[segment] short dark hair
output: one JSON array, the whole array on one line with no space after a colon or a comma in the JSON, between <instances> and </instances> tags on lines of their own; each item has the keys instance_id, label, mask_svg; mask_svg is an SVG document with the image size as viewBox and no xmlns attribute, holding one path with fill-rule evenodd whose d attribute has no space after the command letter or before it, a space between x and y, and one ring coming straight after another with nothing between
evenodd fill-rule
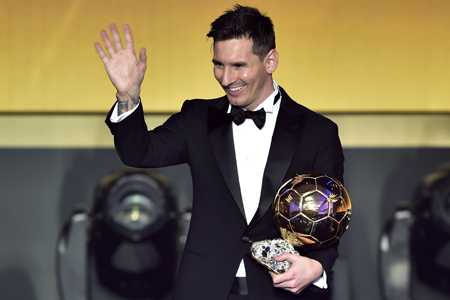
<instances>
[{"instance_id":1,"label":"short dark hair","mask_svg":"<svg viewBox=\"0 0 450 300\"><path fill-rule=\"evenodd\" d=\"M252 52L262 60L264 59L267 54L271 49L275 49L275 35L272 22L270 18L263 14L258 9L247 6L235 5L233 9L228 10L214 21L211 24L211 28L207 35L207 37L213 38L214 43L225 40L246 38L252 40L253 44Z\"/></svg>"}]
</instances>

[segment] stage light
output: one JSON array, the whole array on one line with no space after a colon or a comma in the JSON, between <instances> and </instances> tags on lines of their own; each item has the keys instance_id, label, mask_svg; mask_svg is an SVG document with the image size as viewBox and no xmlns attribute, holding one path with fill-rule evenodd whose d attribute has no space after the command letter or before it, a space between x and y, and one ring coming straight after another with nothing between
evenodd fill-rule
<instances>
[{"instance_id":1,"label":"stage light","mask_svg":"<svg viewBox=\"0 0 450 300\"><path fill-rule=\"evenodd\" d=\"M414 210L415 221L412 230L412 254L416 273L419 279L435 289L445 293L450 294L450 164L445 164L436 171L427 177L423 185L422 192L416 203Z\"/></svg>"},{"instance_id":2,"label":"stage light","mask_svg":"<svg viewBox=\"0 0 450 300\"><path fill-rule=\"evenodd\" d=\"M444 164L426 178L415 192L412 205L400 206L390 221L384 229L380 241L379 270L381 287L383 298L389 300L408 299L414 299L413 288L428 295L433 299L450 294L450 164ZM426 288L421 288L423 284Z\"/></svg>"},{"instance_id":3,"label":"stage light","mask_svg":"<svg viewBox=\"0 0 450 300\"><path fill-rule=\"evenodd\" d=\"M59 295L61 300L89 300L89 278L88 271L87 237L89 222L88 213L86 208L76 208L69 219L65 223L58 238L56 250L56 271Z\"/></svg>"},{"instance_id":4,"label":"stage light","mask_svg":"<svg viewBox=\"0 0 450 300\"><path fill-rule=\"evenodd\" d=\"M411 229L413 222L413 217L410 211L407 207L402 205L398 207L393 217L384 229L381 236L379 254L379 274L381 288L383 299L390 300L411 300L411 251L410 247Z\"/></svg>"},{"instance_id":5,"label":"stage light","mask_svg":"<svg viewBox=\"0 0 450 300\"><path fill-rule=\"evenodd\" d=\"M167 295L172 289L175 274L177 250L177 217L176 204L170 188L168 182L157 173L150 170L124 169L110 175L99 184L96 192L92 218L91 239L89 245L99 282L112 291L124 297L131 298L141 298L150 297L155 300Z\"/></svg>"},{"instance_id":6,"label":"stage light","mask_svg":"<svg viewBox=\"0 0 450 300\"><path fill-rule=\"evenodd\" d=\"M61 300L84 300L109 297L103 295L103 291L108 291L118 299L167 299L172 291L176 269L178 262L179 241L178 223L180 218L176 208L175 199L168 181L154 170L125 168L109 175L97 185L93 207L90 212L88 208L76 209L64 225L58 238L56 252L56 266L58 287Z\"/></svg>"}]
</instances>

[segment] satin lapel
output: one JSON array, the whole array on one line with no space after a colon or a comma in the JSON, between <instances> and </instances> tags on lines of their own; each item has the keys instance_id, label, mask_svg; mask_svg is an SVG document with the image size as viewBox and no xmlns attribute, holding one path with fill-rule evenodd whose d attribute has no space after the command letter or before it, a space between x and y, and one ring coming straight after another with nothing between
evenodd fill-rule
<instances>
[{"instance_id":1,"label":"satin lapel","mask_svg":"<svg viewBox=\"0 0 450 300\"><path fill-rule=\"evenodd\" d=\"M306 120L306 114L303 114L300 107L282 90L282 100L281 105L273 135L267 163L264 171L261 195L260 203L258 209L249 226L248 230L255 226L271 206L276 192L285 179L286 174L296 150L299 141L303 131Z\"/></svg>"},{"instance_id":2,"label":"satin lapel","mask_svg":"<svg viewBox=\"0 0 450 300\"><path fill-rule=\"evenodd\" d=\"M233 139L231 117L226 113L228 101L221 101L218 105L209 107L208 116L208 133L212 148L221 172L227 185L237 204L245 219L245 214L239 183L236 159Z\"/></svg>"}]
</instances>

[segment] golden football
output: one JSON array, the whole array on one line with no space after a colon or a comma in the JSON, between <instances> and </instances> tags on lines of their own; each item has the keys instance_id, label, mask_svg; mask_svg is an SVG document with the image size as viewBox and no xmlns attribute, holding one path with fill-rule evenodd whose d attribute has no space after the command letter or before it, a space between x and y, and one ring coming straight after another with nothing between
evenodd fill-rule
<instances>
[{"instance_id":1,"label":"golden football","mask_svg":"<svg viewBox=\"0 0 450 300\"><path fill-rule=\"evenodd\" d=\"M305 247L309 249L316 249L326 247L338 240L344 233L347 229L350 221L352 208L350 198L344 186L336 179L325 174L300 174L286 181L278 190L273 203L274 216L274 220L283 238L293 245L299 247Z\"/></svg>"}]
</instances>

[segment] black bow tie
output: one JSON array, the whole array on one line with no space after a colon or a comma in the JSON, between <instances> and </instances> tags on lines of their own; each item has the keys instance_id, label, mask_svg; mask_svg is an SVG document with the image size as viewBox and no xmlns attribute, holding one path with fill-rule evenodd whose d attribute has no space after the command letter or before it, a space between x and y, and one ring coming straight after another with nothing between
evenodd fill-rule
<instances>
[{"instance_id":1,"label":"black bow tie","mask_svg":"<svg viewBox=\"0 0 450 300\"><path fill-rule=\"evenodd\" d=\"M234 123L238 125L242 124L247 118L252 119L257 127L260 129L264 126L266 117L266 115L265 111L262 107L260 110L256 111L251 111L245 110L240 107L232 105L230 114Z\"/></svg>"},{"instance_id":2,"label":"black bow tie","mask_svg":"<svg viewBox=\"0 0 450 300\"><path fill-rule=\"evenodd\" d=\"M256 126L260 129L264 126L266 118L266 114L264 108L259 109L261 110L256 111L252 111L244 110L240 107L236 106L233 105L231 109L230 115L231 115L233 121L236 125L240 125L248 118L253 120ZM274 105L280 98L280 92L278 92L274 99Z\"/></svg>"}]
</instances>

